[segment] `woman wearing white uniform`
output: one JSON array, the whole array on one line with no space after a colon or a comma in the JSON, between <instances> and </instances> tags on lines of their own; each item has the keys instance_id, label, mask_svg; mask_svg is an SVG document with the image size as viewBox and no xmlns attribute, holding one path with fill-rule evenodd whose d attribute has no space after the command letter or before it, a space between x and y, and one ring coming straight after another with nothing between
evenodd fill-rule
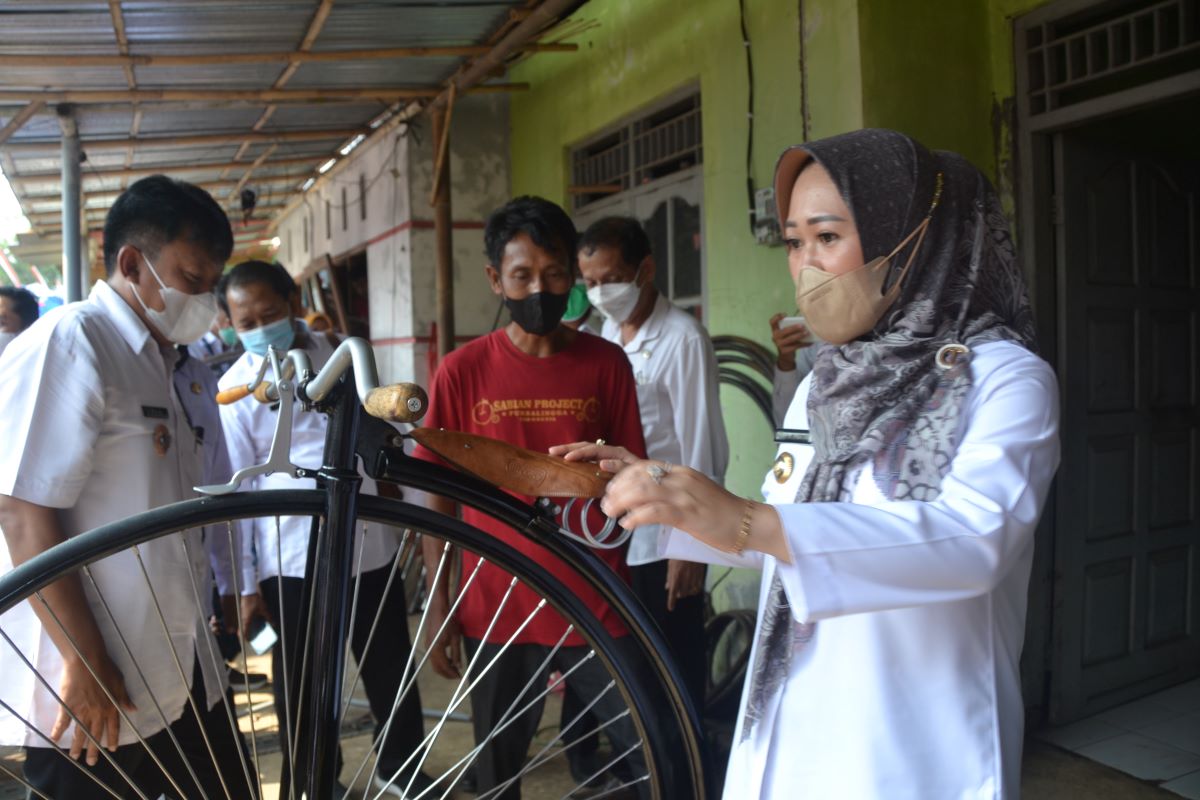
<instances>
[{"instance_id":1,"label":"woman wearing white uniform","mask_svg":"<svg viewBox=\"0 0 1200 800\"><path fill-rule=\"evenodd\" d=\"M637 460L614 449L579 444L556 449L573 459L600 458L606 468L619 469L603 504L628 527L652 523L679 530L660 543L669 556L763 569L756 637L725 784L728 798L1017 798L1023 709L1018 672L1034 531L1058 459L1056 382L1051 368L1035 355L1031 314L1005 220L987 179L957 154L929 151L895 131L865 130L790 148L779 160L775 186L799 308L822 345L788 412L775 467L765 483L766 504L740 499L690 469Z\"/></svg>"}]
</instances>

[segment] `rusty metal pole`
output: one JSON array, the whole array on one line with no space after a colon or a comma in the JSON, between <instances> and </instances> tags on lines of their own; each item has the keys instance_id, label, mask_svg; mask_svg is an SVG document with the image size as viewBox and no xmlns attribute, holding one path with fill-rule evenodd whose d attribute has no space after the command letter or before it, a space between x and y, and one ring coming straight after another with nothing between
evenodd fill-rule
<instances>
[{"instance_id":1,"label":"rusty metal pole","mask_svg":"<svg viewBox=\"0 0 1200 800\"><path fill-rule=\"evenodd\" d=\"M455 335L453 272L452 227L450 184L449 131L447 127L449 115L447 107L439 107L432 112L433 143L435 152L435 173L433 177L435 191L430 201L433 207L437 257L436 290L437 353L439 361L454 349ZM447 146L439 147L444 140ZM437 158L440 149L442 157Z\"/></svg>"}]
</instances>

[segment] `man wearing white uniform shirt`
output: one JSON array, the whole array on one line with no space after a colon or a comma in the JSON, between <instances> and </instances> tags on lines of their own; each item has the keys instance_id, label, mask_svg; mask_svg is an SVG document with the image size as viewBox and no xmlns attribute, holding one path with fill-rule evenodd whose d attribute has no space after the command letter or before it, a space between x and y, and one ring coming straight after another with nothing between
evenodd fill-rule
<instances>
[{"instance_id":1,"label":"man wearing white uniform shirt","mask_svg":"<svg viewBox=\"0 0 1200 800\"><path fill-rule=\"evenodd\" d=\"M228 219L209 195L195 186L156 175L137 181L119 197L107 216L103 237L108 280L95 285L88 300L54 310L25 332L4 355L7 378L0 387L0 437L11 455L0 463L0 523L7 547L0 555L0 569L5 571L82 532L138 512L192 497L202 475L202 452L172 383L177 345L195 340L209 327L217 309L211 291L233 246ZM140 562L129 549L91 565L87 587L76 574L41 591L49 607L22 605L5 613L0 626L48 683L43 686L19 657L7 651L0 661L0 695L10 711L0 712L0 744L25 746L24 779L49 797L144 796L251 796L246 781L222 782L216 764L240 764L242 741L232 733L221 704L225 678L210 658L213 644L194 586L208 587L209 569L200 531L188 531L139 545ZM86 768L71 762L86 752Z\"/></svg>"},{"instance_id":2,"label":"man wearing white uniform shirt","mask_svg":"<svg viewBox=\"0 0 1200 800\"><path fill-rule=\"evenodd\" d=\"M243 536L241 591L243 626L250 631L264 617L284 627L282 642L273 649L273 688L278 719L288 720L288 690L294 695L299 681L305 615L302 595L312 521L307 516L249 520L253 532ZM388 589L390 568L399 546L394 530L369 522L355 544L357 606L350 641L376 724L375 734L378 738L392 713L403 671L402 666L411 651L401 580ZM297 326L298 290L284 266L250 260L236 266L222 280L217 293L246 350L218 382L222 390L254 382L269 345L282 354L293 348L304 349L318 371L333 353L335 341L326 334L311 333ZM220 407L233 469L267 462L278 414L275 406L246 401ZM423 739L423 721L419 695L414 685L401 702L380 750L377 790L400 768ZM322 464L327 423L325 414L296 407L293 421L290 459L297 465L316 468ZM254 478L244 489L282 489L314 486L313 481L276 473ZM423 792L431 782L422 773L412 783L415 793ZM408 782L406 775L383 792L398 795ZM282 771L281 797L287 797L289 773L286 763ZM388 622L373 639L369 635L377 617ZM363 492L376 494L376 483L364 477ZM286 668L291 680L281 679Z\"/></svg>"},{"instance_id":3,"label":"man wearing white uniform shirt","mask_svg":"<svg viewBox=\"0 0 1200 800\"><path fill-rule=\"evenodd\" d=\"M803 322L795 323L797 317L787 318L781 312L770 317L772 339L777 351L777 357L773 374L772 410L775 424L782 425L786 414L800 384L811 370L819 344Z\"/></svg>"},{"instance_id":4,"label":"man wearing white uniform shirt","mask_svg":"<svg viewBox=\"0 0 1200 800\"><path fill-rule=\"evenodd\" d=\"M718 369L711 341L701 323L660 294L654 285L655 263L648 238L637 219L612 216L592 224L581 237L578 247L580 268L591 304L606 316L602 337L623 347L634 371L648 457L690 467L722 483L728 460L728 444L719 403ZM628 552L633 588L665 633L684 672L687 686L697 704L704 702L706 660L703 627L705 565L686 561L663 561L658 549L659 526L642 526L633 533Z\"/></svg>"}]
</instances>

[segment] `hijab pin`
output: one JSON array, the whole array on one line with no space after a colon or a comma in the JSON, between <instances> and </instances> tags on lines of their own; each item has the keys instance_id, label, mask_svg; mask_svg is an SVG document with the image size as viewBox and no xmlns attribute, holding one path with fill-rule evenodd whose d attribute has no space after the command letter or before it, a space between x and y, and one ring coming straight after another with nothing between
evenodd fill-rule
<instances>
[{"instance_id":1,"label":"hijab pin","mask_svg":"<svg viewBox=\"0 0 1200 800\"><path fill-rule=\"evenodd\" d=\"M952 343L941 346L935 355L935 361L938 367L943 370L949 370L955 366L960 360L970 354L970 348L963 344L955 343Z\"/></svg>"},{"instance_id":2,"label":"hijab pin","mask_svg":"<svg viewBox=\"0 0 1200 800\"><path fill-rule=\"evenodd\" d=\"M935 190L930 209L928 214L932 215L933 211L938 207L942 195L944 184L944 174L940 171L936 174L935 183Z\"/></svg>"}]
</instances>

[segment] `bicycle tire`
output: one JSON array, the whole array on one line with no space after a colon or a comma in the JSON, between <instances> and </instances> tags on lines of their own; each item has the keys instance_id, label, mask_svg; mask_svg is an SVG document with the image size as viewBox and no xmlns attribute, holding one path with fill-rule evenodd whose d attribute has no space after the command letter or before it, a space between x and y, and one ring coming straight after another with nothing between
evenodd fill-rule
<instances>
[{"instance_id":1,"label":"bicycle tire","mask_svg":"<svg viewBox=\"0 0 1200 800\"><path fill-rule=\"evenodd\" d=\"M645 632L646 618L632 594L610 575L583 573L586 581L610 601L637 641L632 660L628 652L618 655L606 630L573 592L533 561L480 530L427 509L390 499L360 495L358 519L426 532L480 555L526 582L577 628L616 681L643 743L652 796L664 798L706 797L706 778L702 739L695 728L694 715L678 689L671 664L657 648L658 638ZM137 545L187 529L253 517L320 516L325 507L326 493L320 490L269 490L185 501L120 520L71 539L19 566L0 579L0 615L66 574ZM589 564L591 553L579 553L576 564Z\"/></svg>"}]
</instances>

